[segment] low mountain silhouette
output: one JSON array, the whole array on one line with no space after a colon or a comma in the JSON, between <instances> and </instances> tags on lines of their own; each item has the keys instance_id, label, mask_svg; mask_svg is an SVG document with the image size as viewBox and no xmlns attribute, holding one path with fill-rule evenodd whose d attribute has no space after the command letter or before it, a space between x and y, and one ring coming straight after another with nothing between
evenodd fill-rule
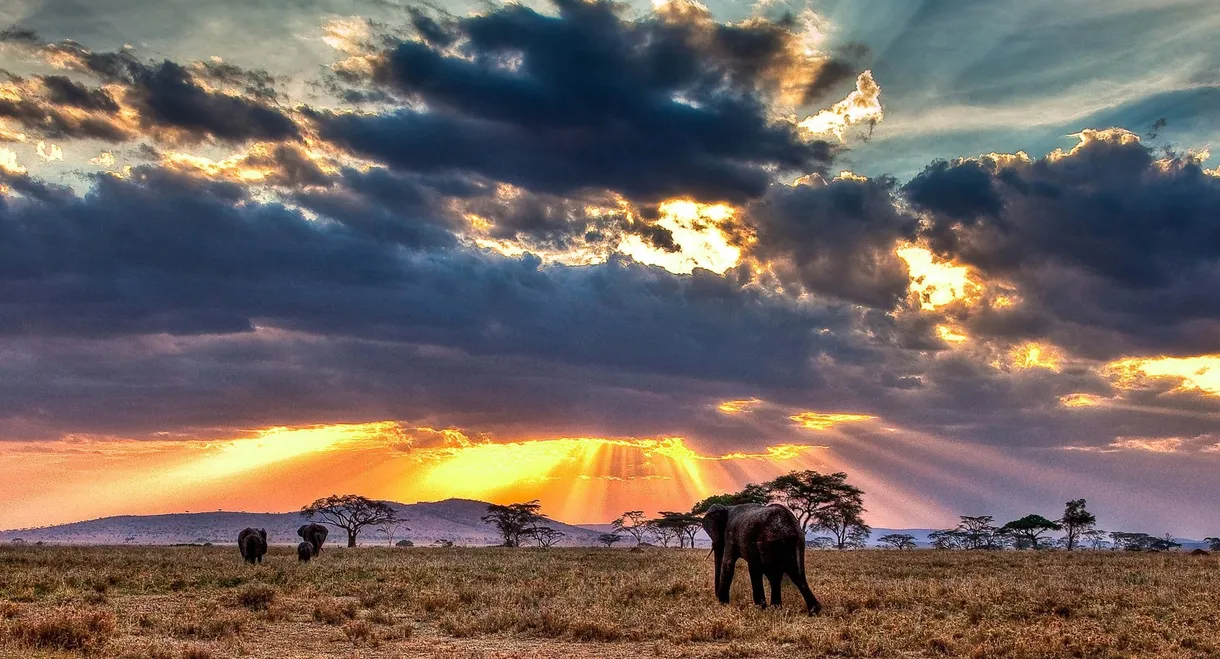
<instances>
[{"instance_id":1,"label":"low mountain silhouette","mask_svg":"<svg viewBox=\"0 0 1220 659\"><path fill-rule=\"evenodd\" d=\"M187 513L140 516L117 516L41 528L0 531L0 542L9 543L16 539L29 543L42 542L50 544L127 544L150 545L194 544L235 544L237 534L246 527L266 528L269 544L296 545L300 540L295 530L307 520L295 512L277 513L219 512ZM448 499L443 501L406 504L386 502L397 510L407 529L394 532L393 542L404 539L421 546L447 541L460 545L479 546L500 544L502 540L495 528L479 519L487 513L487 502L460 499ZM560 545L595 545L598 532L549 520L545 524L565 533ZM390 545L390 539L376 527L365 527L357 541L362 546ZM332 527L327 544L346 545L346 532Z\"/></svg>"}]
</instances>

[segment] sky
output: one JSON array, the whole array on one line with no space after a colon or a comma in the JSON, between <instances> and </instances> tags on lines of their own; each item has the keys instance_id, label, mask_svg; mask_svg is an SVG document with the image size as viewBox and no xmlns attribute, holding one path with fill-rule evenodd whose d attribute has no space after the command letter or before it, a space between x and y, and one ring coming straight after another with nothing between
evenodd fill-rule
<instances>
[{"instance_id":1,"label":"sky","mask_svg":"<svg viewBox=\"0 0 1220 659\"><path fill-rule=\"evenodd\" d=\"M324 495L349 492L406 502L461 497L506 503L537 498L556 520L603 523L626 510L684 510L698 499L798 469L841 471L866 492L867 520L876 527L942 528L964 515L1057 517L1066 500L1085 497L1103 529L1203 537L1220 531L1220 160L1207 151L1220 135L1220 12L1210 0L1097 0L1007 3L893 0L421 3L380 0L239 1L15 0L0 7L0 453L0 529L115 515L210 510L290 511Z\"/></svg>"}]
</instances>

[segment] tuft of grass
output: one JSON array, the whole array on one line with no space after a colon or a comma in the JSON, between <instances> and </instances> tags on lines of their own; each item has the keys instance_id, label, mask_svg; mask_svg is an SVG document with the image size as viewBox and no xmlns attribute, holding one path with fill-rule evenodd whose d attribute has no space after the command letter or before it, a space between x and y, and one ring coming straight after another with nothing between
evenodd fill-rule
<instances>
[{"instance_id":1,"label":"tuft of grass","mask_svg":"<svg viewBox=\"0 0 1220 659\"><path fill-rule=\"evenodd\" d=\"M276 590L272 587L262 584L252 584L245 587L237 593L237 600L238 604L252 611L262 611L267 609L274 601L276 597Z\"/></svg>"},{"instance_id":2,"label":"tuft of grass","mask_svg":"<svg viewBox=\"0 0 1220 659\"><path fill-rule=\"evenodd\" d=\"M60 650L72 650L90 653L99 651L105 647L115 632L115 618L109 611L93 609L63 608L47 610L35 617L18 619L8 630L9 635L22 645L33 648Z\"/></svg>"},{"instance_id":3,"label":"tuft of grass","mask_svg":"<svg viewBox=\"0 0 1220 659\"><path fill-rule=\"evenodd\" d=\"M376 647L381 644L373 626L369 622L362 620L355 620L343 626L342 630L347 638L357 647L366 646Z\"/></svg>"},{"instance_id":4,"label":"tuft of grass","mask_svg":"<svg viewBox=\"0 0 1220 659\"><path fill-rule=\"evenodd\" d=\"M356 617L357 613L356 605L352 602L342 602L334 599L320 602L315 605L312 612L312 617L315 622L331 625L338 625Z\"/></svg>"}]
</instances>

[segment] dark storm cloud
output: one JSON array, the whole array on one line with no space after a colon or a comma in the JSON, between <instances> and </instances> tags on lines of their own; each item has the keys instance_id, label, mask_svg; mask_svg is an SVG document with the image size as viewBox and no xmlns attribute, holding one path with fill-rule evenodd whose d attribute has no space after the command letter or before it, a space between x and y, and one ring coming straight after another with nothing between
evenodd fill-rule
<instances>
[{"instance_id":1,"label":"dark storm cloud","mask_svg":"<svg viewBox=\"0 0 1220 659\"><path fill-rule=\"evenodd\" d=\"M1151 149L1120 135L1090 133L1073 153L1034 161L986 159L934 165L907 187L907 195L930 214L929 236L937 250L981 270L987 277L1010 281L1027 303L1011 311L986 309L977 326L1003 332L1010 321L1034 332L1040 329L1056 343L1087 355L1108 359L1128 352L1195 354L1220 350L1215 331L1220 317L1220 303L1212 293L1220 283L1220 178L1207 174L1189 157L1161 161Z\"/></svg>"},{"instance_id":2,"label":"dark storm cloud","mask_svg":"<svg viewBox=\"0 0 1220 659\"><path fill-rule=\"evenodd\" d=\"M900 241L916 238L918 224L917 219L900 211L894 205L892 180L885 179L867 180L837 179L825 184L819 181L795 186L774 185L766 196L748 207L748 222L754 227L756 242L748 245L749 254L768 264L786 285L867 306L890 309L906 296L909 284L906 264L893 252Z\"/></svg>"},{"instance_id":3,"label":"dark storm cloud","mask_svg":"<svg viewBox=\"0 0 1220 659\"><path fill-rule=\"evenodd\" d=\"M832 154L826 142L805 142L791 125L771 120L765 101L776 94L780 74L800 74L780 69L796 36L787 26L763 23L727 27L693 17L623 19L614 3L557 0L553 17L516 4L453 21L451 25L428 24L428 40L401 42L380 56L373 82L427 108L409 107L378 115L318 114L322 135L360 154L381 160L398 169L419 172L471 172L539 192L562 194L584 189L611 189L640 199L690 194L702 199L740 200L763 194L771 177L770 167L807 173L823 167ZM460 54L449 51L435 30L447 30ZM816 86L819 79L811 72L807 85Z\"/></svg>"},{"instance_id":4,"label":"dark storm cloud","mask_svg":"<svg viewBox=\"0 0 1220 659\"><path fill-rule=\"evenodd\" d=\"M38 76L39 85L25 88L21 100L0 102L0 117L19 119L28 130L52 137L96 138L114 142L132 138L135 131L117 118L121 103L130 107L138 114L140 127L147 131L172 129L178 137L193 141L208 138L231 142L251 140L289 140L300 136L296 125L286 113L274 105L276 80L266 72L245 70L232 65L215 62L199 64L194 72L174 62L146 63L128 52L96 53L70 40L39 47L29 40L30 50L101 82L122 87L121 98L116 98L107 90L91 87L62 75ZM240 86L245 96L212 91L201 85L200 78L218 85ZM63 107L86 111L84 115L64 112Z\"/></svg>"},{"instance_id":5,"label":"dark storm cloud","mask_svg":"<svg viewBox=\"0 0 1220 659\"><path fill-rule=\"evenodd\" d=\"M130 180L100 175L87 197L8 198L0 210L0 332L9 335L104 337L128 334L219 334L248 331L256 325L325 335L441 345L481 355L532 355L558 361L684 376L756 382L807 382L806 361L831 340L811 334L810 325L835 326L847 321L845 314L803 309L760 294L708 272L685 278L619 259L591 267L543 267L536 258L511 259L480 251L443 249L416 243L414 252L344 223L307 220L298 212L279 205L258 203L240 186L145 167L133 170Z\"/></svg>"}]
</instances>

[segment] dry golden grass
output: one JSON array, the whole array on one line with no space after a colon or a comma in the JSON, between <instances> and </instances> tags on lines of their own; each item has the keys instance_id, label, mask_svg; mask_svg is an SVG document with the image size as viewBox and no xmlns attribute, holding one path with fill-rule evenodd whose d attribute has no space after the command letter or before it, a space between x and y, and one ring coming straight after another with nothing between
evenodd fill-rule
<instances>
[{"instance_id":1,"label":"dry golden grass","mask_svg":"<svg viewBox=\"0 0 1220 659\"><path fill-rule=\"evenodd\" d=\"M0 547L0 657L107 657L165 659L218 659L222 657L389 657L412 656L504 657L655 656L690 657L809 656L870 657L1220 657L1220 561L1213 557L1111 553L808 552L809 581L826 608L817 619L802 615L796 590L785 582L785 609L758 610L749 605L748 578L741 565L730 606L718 605L711 592L711 564L704 551L573 549L328 549L318 560L300 565L289 548L273 548L261 567L243 565L235 548L133 548Z\"/></svg>"}]
</instances>

